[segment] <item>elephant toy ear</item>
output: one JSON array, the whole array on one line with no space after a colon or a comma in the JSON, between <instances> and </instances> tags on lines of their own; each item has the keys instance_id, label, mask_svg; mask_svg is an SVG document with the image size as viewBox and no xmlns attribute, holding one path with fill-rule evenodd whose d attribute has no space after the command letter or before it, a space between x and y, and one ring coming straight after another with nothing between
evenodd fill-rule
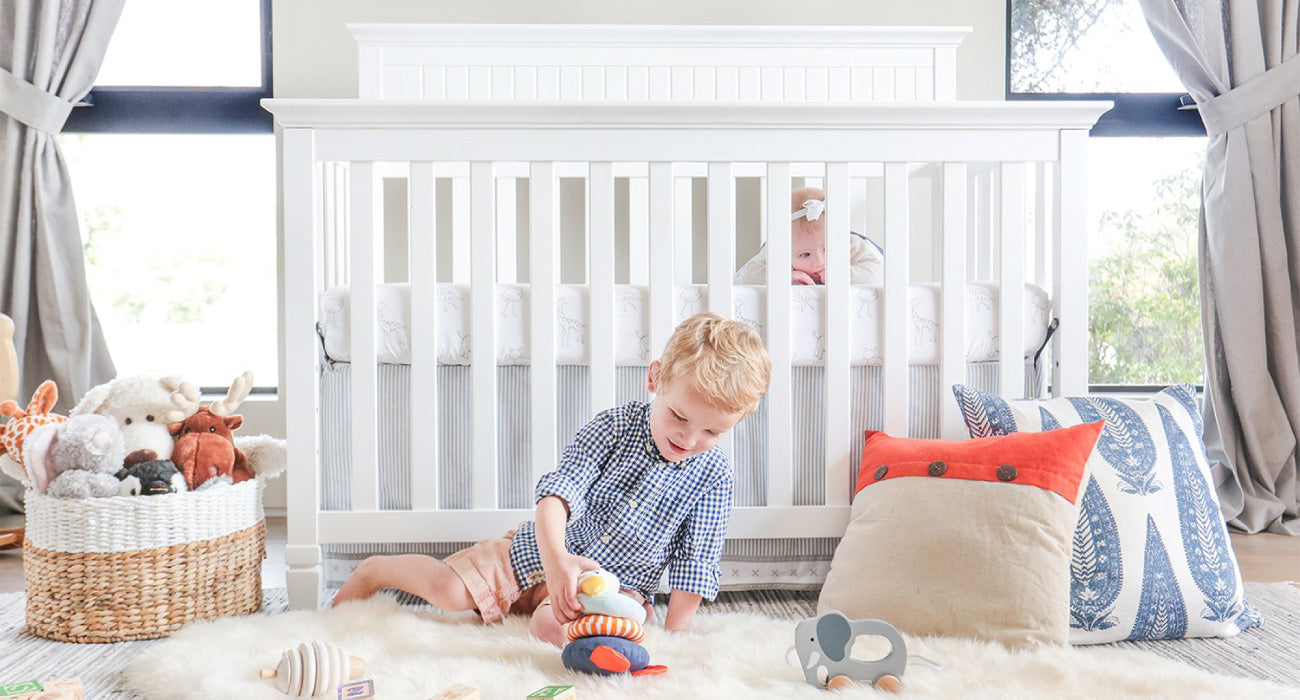
<instances>
[{"instance_id":1,"label":"elephant toy ear","mask_svg":"<svg viewBox=\"0 0 1300 700\"><path fill-rule=\"evenodd\" d=\"M22 448L23 456L22 462L34 488L39 492L44 493L54 476L52 466L49 462L50 452L57 438L58 424L46 424L36 429L25 441Z\"/></svg>"},{"instance_id":2,"label":"elephant toy ear","mask_svg":"<svg viewBox=\"0 0 1300 700\"><path fill-rule=\"evenodd\" d=\"M826 657L832 661L839 662L847 658L852 635L850 623L845 616L837 611L829 611L818 618L816 628L821 649Z\"/></svg>"}]
</instances>

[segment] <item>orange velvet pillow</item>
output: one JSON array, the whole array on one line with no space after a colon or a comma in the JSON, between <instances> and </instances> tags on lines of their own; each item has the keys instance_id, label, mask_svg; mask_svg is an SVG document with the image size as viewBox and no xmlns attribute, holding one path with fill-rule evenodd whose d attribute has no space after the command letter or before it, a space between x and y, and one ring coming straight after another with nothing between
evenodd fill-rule
<instances>
[{"instance_id":1,"label":"orange velvet pillow","mask_svg":"<svg viewBox=\"0 0 1300 700\"><path fill-rule=\"evenodd\" d=\"M1078 518L1077 498L1087 462L1104 424L1099 421L1059 430L956 441L897 438L876 431L867 434L850 523L836 550L818 602L819 612L835 609L852 618L880 618L911 635L944 635L995 641L1010 647L1065 644L1068 640L1071 538Z\"/></svg>"},{"instance_id":2,"label":"orange velvet pillow","mask_svg":"<svg viewBox=\"0 0 1300 700\"><path fill-rule=\"evenodd\" d=\"M867 431L855 493L874 483L903 476L924 476L1026 484L1053 491L1071 503L1075 503L1085 464L1099 436L1104 421L1096 421L1067 429L1036 433L1014 433L1006 435L958 441L897 438L880 431Z\"/></svg>"}]
</instances>

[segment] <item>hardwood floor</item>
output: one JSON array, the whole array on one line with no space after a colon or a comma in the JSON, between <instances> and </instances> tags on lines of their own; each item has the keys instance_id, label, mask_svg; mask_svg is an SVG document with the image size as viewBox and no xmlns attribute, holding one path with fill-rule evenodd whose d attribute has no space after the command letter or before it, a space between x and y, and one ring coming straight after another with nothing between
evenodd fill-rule
<instances>
[{"instance_id":1,"label":"hardwood floor","mask_svg":"<svg viewBox=\"0 0 1300 700\"><path fill-rule=\"evenodd\" d=\"M1295 582L1300 588L1300 538L1265 533L1251 535L1233 534L1231 538L1245 581L1272 582L1286 581ZM283 517L268 517L268 555L263 565L264 587L271 588L284 586L284 563L285 521ZM21 549L0 550L0 593L23 591Z\"/></svg>"}]
</instances>

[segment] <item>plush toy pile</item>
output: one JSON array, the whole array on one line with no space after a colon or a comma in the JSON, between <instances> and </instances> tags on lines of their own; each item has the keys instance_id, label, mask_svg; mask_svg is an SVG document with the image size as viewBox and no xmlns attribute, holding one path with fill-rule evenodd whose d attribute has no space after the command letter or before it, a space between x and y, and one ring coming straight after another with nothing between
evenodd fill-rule
<instances>
[{"instance_id":1,"label":"plush toy pile","mask_svg":"<svg viewBox=\"0 0 1300 700\"><path fill-rule=\"evenodd\" d=\"M576 671L601 675L628 673L635 675L663 672L664 666L649 666L649 653L640 643L644 638L645 609L640 603L621 593L618 578L605 570L587 571L580 576L578 598L584 609L584 614L567 626L567 643L562 652L562 660L565 667Z\"/></svg>"},{"instance_id":2,"label":"plush toy pile","mask_svg":"<svg viewBox=\"0 0 1300 700\"><path fill-rule=\"evenodd\" d=\"M252 374L247 372L233 381L224 399L200 407L198 387L175 378L144 374L117 378L90 390L65 417L51 412L59 397L54 381L42 382L24 411L15 401L0 402L0 414L11 418L0 427L0 469L37 491L62 498L94 498L121 495L153 495L208 488L245 481L255 476L272 477L284 469L284 441L264 435L235 437L232 432L242 424L242 417L232 414L248 395L252 385Z\"/></svg>"}]
</instances>

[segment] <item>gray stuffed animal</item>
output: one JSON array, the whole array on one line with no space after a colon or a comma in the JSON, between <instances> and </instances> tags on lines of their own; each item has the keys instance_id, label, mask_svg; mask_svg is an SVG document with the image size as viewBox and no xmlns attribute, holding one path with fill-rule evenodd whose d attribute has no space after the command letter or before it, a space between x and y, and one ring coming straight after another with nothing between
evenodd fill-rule
<instances>
[{"instance_id":1,"label":"gray stuffed animal","mask_svg":"<svg viewBox=\"0 0 1300 700\"><path fill-rule=\"evenodd\" d=\"M122 466L125 454L124 438L113 419L103 415L87 414L71 417L66 422L41 428L53 432L44 455L46 473L52 477L46 492L52 496L66 498L106 497L118 495L120 486L115 474Z\"/></svg>"}]
</instances>

